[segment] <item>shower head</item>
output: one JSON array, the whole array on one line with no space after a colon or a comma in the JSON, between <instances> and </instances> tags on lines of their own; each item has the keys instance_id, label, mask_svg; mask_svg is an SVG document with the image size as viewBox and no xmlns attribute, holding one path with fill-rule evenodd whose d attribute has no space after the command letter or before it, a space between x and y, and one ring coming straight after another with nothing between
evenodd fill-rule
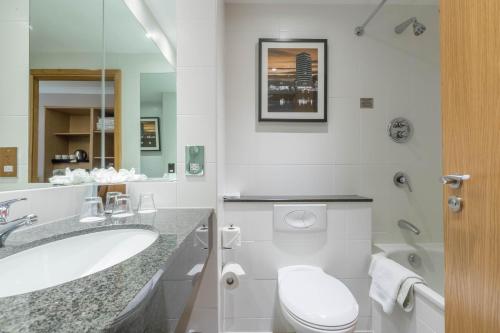
<instances>
[{"instance_id":1,"label":"shower head","mask_svg":"<svg viewBox=\"0 0 500 333\"><path fill-rule=\"evenodd\" d=\"M404 22L397 26L396 25L395 31L398 35L399 34L403 33L412 23L415 36L418 36L425 32L426 28L425 25L417 21L416 17L412 17Z\"/></svg>"}]
</instances>

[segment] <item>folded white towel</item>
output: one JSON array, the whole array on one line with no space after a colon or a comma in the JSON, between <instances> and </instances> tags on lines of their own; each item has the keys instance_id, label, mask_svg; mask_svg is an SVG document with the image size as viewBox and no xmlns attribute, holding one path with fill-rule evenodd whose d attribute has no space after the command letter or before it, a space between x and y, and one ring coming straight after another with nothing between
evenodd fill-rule
<instances>
[{"instance_id":1,"label":"folded white towel","mask_svg":"<svg viewBox=\"0 0 500 333\"><path fill-rule=\"evenodd\" d=\"M419 283L423 283L422 278L418 277L410 277L405 280L402 285L397 297L397 302L400 306L405 312L411 312L414 307L414 286Z\"/></svg>"},{"instance_id":2,"label":"folded white towel","mask_svg":"<svg viewBox=\"0 0 500 333\"><path fill-rule=\"evenodd\" d=\"M385 313L391 314L398 299L401 298L401 305L405 311L410 311L413 307L413 285L416 283L425 283L421 277L392 260L386 258L382 252L377 254L373 255L369 270L369 274L372 278L369 296L381 305Z\"/></svg>"}]
</instances>

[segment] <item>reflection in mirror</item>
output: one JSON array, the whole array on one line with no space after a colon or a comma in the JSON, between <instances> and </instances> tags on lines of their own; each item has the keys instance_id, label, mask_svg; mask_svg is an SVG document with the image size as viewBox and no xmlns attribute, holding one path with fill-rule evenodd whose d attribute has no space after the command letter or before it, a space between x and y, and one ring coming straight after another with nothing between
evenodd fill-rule
<instances>
[{"instance_id":1,"label":"reflection in mirror","mask_svg":"<svg viewBox=\"0 0 500 333\"><path fill-rule=\"evenodd\" d=\"M175 172L176 149L175 70L175 0L167 0L160 6L164 12L153 13L140 7L145 1L113 0L92 0L78 1L56 0L30 0L29 48L30 87L29 100L29 113L14 125L18 130L15 136L11 134L2 136L0 147L8 147L8 152L18 167L15 174L0 177L0 191L30 187L47 186L49 178L64 171L68 168L89 170L102 167L132 168L153 178L167 176L169 171ZM158 117L158 144L153 151L141 149L141 117ZM161 27L156 18L161 18ZM154 112L153 103L158 109ZM156 95L155 99L147 96Z\"/></svg>"},{"instance_id":2,"label":"reflection in mirror","mask_svg":"<svg viewBox=\"0 0 500 333\"><path fill-rule=\"evenodd\" d=\"M120 110L120 90L120 71L106 71L105 81L103 77L103 0L72 2L61 0L30 1L30 83L31 87L30 104L30 116L32 120L30 131L29 182L48 182L52 176L65 173L66 168L91 170L96 167L107 166L120 167L120 123L115 127L106 126L115 123L105 121L119 118Z\"/></svg>"},{"instance_id":3,"label":"reflection in mirror","mask_svg":"<svg viewBox=\"0 0 500 333\"><path fill-rule=\"evenodd\" d=\"M145 17L144 12L136 8L138 1L106 0L104 9L105 13L106 69L120 70L122 74L122 122L123 134L122 167L127 168L133 168L151 178L175 179L176 143L176 99L175 92L176 82L175 67L166 60L170 51L162 47L167 34L158 25L154 17ZM174 1L169 0L165 2L174 4ZM168 173L170 163L172 172ZM149 138L144 140L146 132Z\"/></svg>"},{"instance_id":4,"label":"reflection in mirror","mask_svg":"<svg viewBox=\"0 0 500 333\"><path fill-rule=\"evenodd\" d=\"M141 76L140 97L141 135L141 172L151 177L167 177L170 179L175 179L176 145L176 73L143 73Z\"/></svg>"}]
</instances>

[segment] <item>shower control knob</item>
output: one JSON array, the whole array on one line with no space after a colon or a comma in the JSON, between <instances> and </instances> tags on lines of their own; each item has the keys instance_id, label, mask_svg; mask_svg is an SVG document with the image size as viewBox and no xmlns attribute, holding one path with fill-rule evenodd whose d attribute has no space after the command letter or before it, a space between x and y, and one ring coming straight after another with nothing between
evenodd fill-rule
<instances>
[{"instance_id":1,"label":"shower control knob","mask_svg":"<svg viewBox=\"0 0 500 333\"><path fill-rule=\"evenodd\" d=\"M388 134L391 139L395 142L399 143L403 143L408 142L411 137L413 130L413 128L409 120L399 117L392 120L391 121L388 126Z\"/></svg>"},{"instance_id":2,"label":"shower control knob","mask_svg":"<svg viewBox=\"0 0 500 333\"><path fill-rule=\"evenodd\" d=\"M454 196L450 196L448 199L448 205L452 212L456 213L460 211L462 208L462 198Z\"/></svg>"}]
</instances>

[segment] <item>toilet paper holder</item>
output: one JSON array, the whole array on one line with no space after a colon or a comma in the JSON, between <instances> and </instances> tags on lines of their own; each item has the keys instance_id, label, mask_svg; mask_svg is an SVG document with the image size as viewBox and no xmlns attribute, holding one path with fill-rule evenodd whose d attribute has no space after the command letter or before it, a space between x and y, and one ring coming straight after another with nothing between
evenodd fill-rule
<instances>
[{"instance_id":1,"label":"toilet paper holder","mask_svg":"<svg viewBox=\"0 0 500 333\"><path fill-rule=\"evenodd\" d=\"M239 227L235 227L234 224L231 224L228 226L223 227L222 232L222 248L227 250L228 249L234 249L232 248L237 247L241 246L241 231Z\"/></svg>"}]
</instances>

